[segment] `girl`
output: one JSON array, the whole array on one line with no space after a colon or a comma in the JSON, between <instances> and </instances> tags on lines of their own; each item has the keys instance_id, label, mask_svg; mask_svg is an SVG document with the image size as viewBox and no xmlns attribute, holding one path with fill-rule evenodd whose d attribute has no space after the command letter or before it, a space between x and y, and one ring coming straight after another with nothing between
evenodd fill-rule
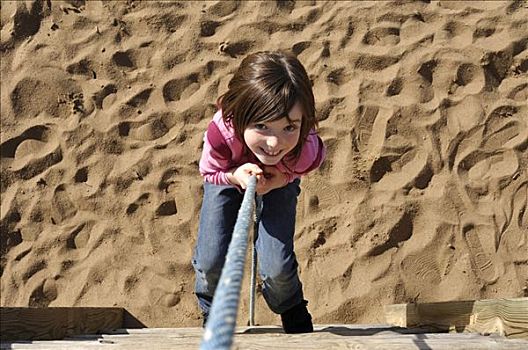
<instances>
[{"instance_id":1,"label":"girl","mask_svg":"<svg viewBox=\"0 0 528 350\"><path fill-rule=\"evenodd\" d=\"M314 129L317 125L311 82L302 64L291 54L280 52L259 52L249 55L244 59L228 85L228 91L217 100L218 111L209 125L204 138L203 150L199 165L201 174L204 178L204 194L200 217L198 237L192 263L196 273L195 291L204 317L205 324L220 275L243 196L242 192L246 187L251 175L257 175L257 193L263 196L263 201L259 233L256 244L259 260L259 271L263 284L263 295L270 309L281 316L283 328L286 333L313 332L311 316L308 312L297 270L298 266L293 248L297 198L300 192L299 177L319 167L325 157L325 147Z\"/></svg>"}]
</instances>

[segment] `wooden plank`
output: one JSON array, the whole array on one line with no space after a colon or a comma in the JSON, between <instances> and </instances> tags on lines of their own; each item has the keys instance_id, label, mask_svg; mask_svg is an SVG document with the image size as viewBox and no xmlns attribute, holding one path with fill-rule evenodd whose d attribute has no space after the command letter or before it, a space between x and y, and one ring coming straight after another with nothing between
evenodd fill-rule
<instances>
[{"instance_id":1,"label":"wooden plank","mask_svg":"<svg viewBox=\"0 0 528 350\"><path fill-rule=\"evenodd\" d=\"M494 299L471 301L459 301L410 304L397 304L385 306L385 318L387 323L402 327L414 327L427 326L445 330L471 332L478 332L482 334L496 333L511 338L519 338L528 339L528 298L509 298L507 299Z\"/></svg>"},{"instance_id":2,"label":"wooden plank","mask_svg":"<svg viewBox=\"0 0 528 350\"><path fill-rule=\"evenodd\" d=\"M380 326L332 325L316 325L314 334L284 334L280 328L275 326L245 327L237 328L232 349L273 349L277 350L296 349L346 349L369 350L389 349L396 350L418 349L431 350L456 350L469 349L492 350L528 350L528 341L519 339L509 339L498 336L484 336L479 334L465 333L407 333L408 330L395 327ZM130 350L135 349L145 349L168 350L176 349L189 350L198 348L203 334L203 328L156 328L135 330L123 329L106 334L86 336L76 336L71 339L56 341L43 341L2 343L0 349L52 350L73 349L92 349L97 348Z\"/></svg>"},{"instance_id":3,"label":"wooden plank","mask_svg":"<svg viewBox=\"0 0 528 350\"><path fill-rule=\"evenodd\" d=\"M13 307L0 307L0 340L33 340L40 339L45 340L58 339L62 339L66 336L102 332L123 327L123 308L109 307L61 307L39 308Z\"/></svg>"}]
</instances>

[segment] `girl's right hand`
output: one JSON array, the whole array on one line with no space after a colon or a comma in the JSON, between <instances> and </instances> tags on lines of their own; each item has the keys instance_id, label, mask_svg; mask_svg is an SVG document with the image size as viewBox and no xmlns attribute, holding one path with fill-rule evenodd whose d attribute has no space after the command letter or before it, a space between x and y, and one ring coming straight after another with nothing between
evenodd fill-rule
<instances>
[{"instance_id":1,"label":"girl's right hand","mask_svg":"<svg viewBox=\"0 0 528 350\"><path fill-rule=\"evenodd\" d=\"M242 189L246 189L250 178L252 175L256 175L259 184L266 180L264 176L263 170L257 165L252 163L246 163L234 169L228 173L228 179L232 184L240 186Z\"/></svg>"}]
</instances>

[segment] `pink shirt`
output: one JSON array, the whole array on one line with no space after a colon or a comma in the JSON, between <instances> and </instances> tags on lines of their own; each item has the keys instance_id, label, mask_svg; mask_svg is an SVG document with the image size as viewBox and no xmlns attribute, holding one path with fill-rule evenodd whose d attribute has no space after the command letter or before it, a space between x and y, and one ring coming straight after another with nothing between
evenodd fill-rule
<instances>
[{"instance_id":1,"label":"pink shirt","mask_svg":"<svg viewBox=\"0 0 528 350\"><path fill-rule=\"evenodd\" d=\"M226 173L233 168L249 162L257 164L261 164L251 152L244 152L244 145L236 136L233 127L224 123L220 109L215 114L204 136L204 144L201 158L199 164L199 169L201 174L207 182L218 185L230 185ZM326 154L326 149L320 137L316 134L315 130L311 130L303 147L299 158L294 161L288 161L284 159L274 166L287 176L289 182L319 167L325 158Z\"/></svg>"}]
</instances>

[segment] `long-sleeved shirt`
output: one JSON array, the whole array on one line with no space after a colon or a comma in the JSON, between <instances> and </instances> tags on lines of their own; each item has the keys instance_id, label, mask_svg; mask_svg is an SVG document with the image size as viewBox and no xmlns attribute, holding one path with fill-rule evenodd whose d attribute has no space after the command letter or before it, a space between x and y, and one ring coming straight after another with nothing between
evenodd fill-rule
<instances>
[{"instance_id":1,"label":"long-sleeved shirt","mask_svg":"<svg viewBox=\"0 0 528 350\"><path fill-rule=\"evenodd\" d=\"M228 181L227 172L234 168L249 162L257 164L261 164L249 150L247 151L243 144L236 135L234 129L230 124L223 121L221 110L218 110L213 117L204 136L204 142L203 149L199 165L199 169L201 174L207 182L218 185L227 185L232 184ZM293 160L284 158L274 166L287 176L288 182L300 177L319 167L325 158L326 154L326 149L321 139L314 130L310 130L299 157Z\"/></svg>"}]
</instances>

